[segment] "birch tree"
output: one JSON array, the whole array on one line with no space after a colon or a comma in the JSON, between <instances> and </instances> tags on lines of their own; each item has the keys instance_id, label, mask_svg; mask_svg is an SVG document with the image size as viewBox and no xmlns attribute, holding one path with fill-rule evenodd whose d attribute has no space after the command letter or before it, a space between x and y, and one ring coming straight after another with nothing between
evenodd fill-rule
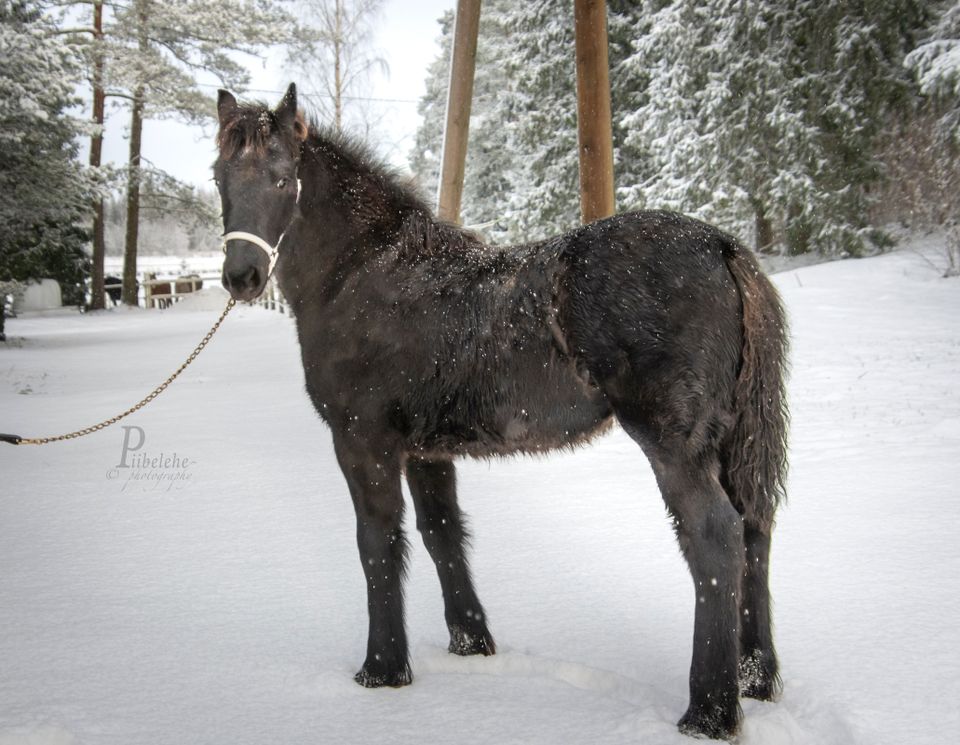
<instances>
[{"instance_id":1,"label":"birch tree","mask_svg":"<svg viewBox=\"0 0 960 745\"><path fill-rule=\"evenodd\" d=\"M349 120L354 125L363 125L362 93L371 73L388 74L388 66L384 58L371 50L376 22L384 4L384 0L301 0L299 4L301 25L295 42L291 46L287 61L293 75L306 82L301 87L301 91L319 113L338 131L343 130Z\"/></svg>"}]
</instances>

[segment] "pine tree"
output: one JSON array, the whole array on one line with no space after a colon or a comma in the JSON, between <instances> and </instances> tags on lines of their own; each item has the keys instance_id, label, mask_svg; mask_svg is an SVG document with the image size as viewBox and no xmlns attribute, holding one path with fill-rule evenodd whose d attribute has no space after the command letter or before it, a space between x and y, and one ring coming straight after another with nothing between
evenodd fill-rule
<instances>
[{"instance_id":1,"label":"pine tree","mask_svg":"<svg viewBox=\"0 0 960 745\"><path fill-rule=\"evenodd\" d=\"M902 183L911 187L902 200L924 224L946 229L945 253L947 260L946 276L960 275L960 2L943 3L940 14L934 18L925 39L905 58L905 65L914 74L920 98L909 120L901 123L900 131L913 140L906 153L901 143L890 143L891 157L888 162ZM914 173L904 173L906 166L914 166Z\"/></svg>"},{"instance_id":2,"label":"pine tree","mask_svg":"<svg viewBox=\"0 0 960 745\"><path fill-rule=\"evenodd\" d=\"M78 226L90 216L95 184L77 158L76 140L82 133L83 124L66 112L77 103L74 93L80 79L81 62L76 47L57 36L55 24L42 11L39 3L28 0L0 0L0 113L0 235L0 283L48 277L61 281L67 301L77 301L74 289L88 269L83 248L87 236ZM0 309L0 334L2 330L2 313Z\"/></svg>"},{"instance_id":3,"label":"pine tree","mask_svg":"<svg viewBox=\"0 0 960 745\"><path fill-rule=\"evenodd\" d=\"M492 116L507 129L507 146L512 159L520 158L512 180L509 202L504 207L504 217L511 235L520 240L541 238L577 226L580 214L578 169L576 74L574 51L573 3L563 0L535 0L527 3L513 5L503 24L511 31L504 36L503 63L510 85L496 101Z\"/></svg>"},{"instance_id":4,"label":"pine tree","mask_svg":"<svg viewBox=\"0 0 960 745\"><path fill-rule=\"evenodd\" d=\"M830 0L641 0L611 0L608 5L616 189L619 209L666 208L691 213L745 237L752 235L758 249L859 255L888 239L868 223L886 174L880 156L892 116L910 108L914 88L902 64L940 4L918 0L886 0L869 4ZM578 217L573 23L569 1L533 0L527 3L490 2L484 6L464 193L466 222L498 221L493 237L512 240L543 235L574 225ZM411 161L424 182L432 188L439 165L451 25L449 18L443 26L444 53L429 71L428 94L420 104L424 120ZM930 61L934 50L946 60L949 33L913 59Z\"/></svg>"},{"instance_id":5,"label":"pine tree","mask_svg":"<svg viewBox=\"0 0 960 745\"><path fill-rule=\"evenodd\" d=\"M440 52L427 69L426 91L418 103L417 109L421 122L417 130L413 147L409 155L409 164L421 192L436 202L436 198L440 175L452 41L454 17L453 11L446 11L438 21L440 28ZM470 116L475 116L478 108L475 104ZM468 162L467 171L469 172L470 149L468 144ZM479 59L477 69L484 69ZM464 207L469 206L470 200L466 198ZM478 58L481 53L478 39ZM481 11L481 23L485 17Z\"/></svg>"},{"instance_id":6,"label":"pine tree","mask_svg":"<svg viewBox=\"0 0 960 745\"><path fill-rule=\"evenodd\" d=\"M510 242L552 235L579 222L579 199L573 11L568 0L535 0L529 3L489 0L482 8L462 210L465 224L480 224L487 237L497 242ZM419 109L423 119L411 157L411 166L426 190L433 194L439 177L453 18L451 13L442 20L442 52L428 71L427 90ZM611 66L616 67L630 50L629 28L637 12L630 0L609 2L608 15ZM625 131L615 124L614 136L616 177L633 175L641 169L637 149L624 142ZM611 76L614 110L628 98L623 77Z\"/></svg>"},{"instance_id":7,"label":"pine tree","mask_svg":"<svg viewBox=\"0 0 960 745\"><path fill-rule=\"evenodd\" d=\"M827 253L860 255L878 235L866 225L872 190L882 176L876 158L877 138L889 112L902 102L909 91L901 63L927 18L926 4L912 0L887 0L867 5L842 1L786 3L775 0L677 0L643 3L649 20L638 26L635 55L626 63L626 73L647 87L644 102L623 117L630 142L649 153L654 161L651 178L626 188L622 193L628 206L658 206L691 212L742 235L753 231L755 245L762 250L777 242L794 252L817 250Z\"/></svg>"},{"instance_id":8,"label":"pine tree","mask_svg":"<svg viewBox=\"0 0 960 745\"><path fill-rule=\"evenodd\" d=\"M216 107L210 94L203 92L196 79L202 74L213 76L222 86L240 90L247 84L248 74L233 53L253 54L266 45L290 39L292 32L292 20L271 0L218 0L215 4L197 0L132 0L129 4L113 6L110 22L105 24L106 96L129 102L131 116L129 157L126 178L127 200L123 300L129 304L137 304L136 266L139 220L143 196L150 196L157 207L190 201L202 219L205 206L201 200L190 199L192 189L142 159L142 133L146 118L174 118L197 124L211 121Z\"/></svg>"},{"instance_id":9,"label":"pine tree","mask_svg":"<svg viewBox=\"0 0 960 745\"><path fill-rule=\"evenodd\" d=\"M938 125L943 137L960 147L960 2L955 1L950 4L945 4L940 13L934 20L928 36L905 58L905 65L915 74L920 93L936 106L939 120Z\"/></svg>"},{"instance_id":10,"label":"pine tree","mask_svg":"<svg viewBox=\"0 0 960 745\"><path fill-rule=\"evenodd\" d=\"M483 233L497 241L506 235L506 225L502 220L512 186L510 175L517 160L507 146L503 123L496 115L495 109L498 98L506 88L507 80L502 62L504 52L498 42L506 32L503 13L512 5L504 0L491 0L483 5L480 24L461 217L465 225L482 226ZM417 106L422 120L410 158L411 167L423 192L435 201L437 197L441 164L452 46L454 15L448 11L441 19L441 52L428 69L427 92Z\"/></svg>"}]
</instances>

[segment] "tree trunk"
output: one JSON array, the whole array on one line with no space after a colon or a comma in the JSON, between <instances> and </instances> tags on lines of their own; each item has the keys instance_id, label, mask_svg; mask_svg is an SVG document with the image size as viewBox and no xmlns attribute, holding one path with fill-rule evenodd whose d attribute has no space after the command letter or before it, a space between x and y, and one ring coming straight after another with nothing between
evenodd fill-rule
<instances>
[{"instance_id":1,"label":"tree trunk","mask_svg":"<svg viewBox=\"0 0 960 745\"><path fill-rule=\"evenodd\" d=\"M770 250L774 243L774 236L773 225L762 204L758 202L754 202L755 220L755 248L756 252L765 252Z\"/></svg>"},{"instance_id":2,"label":"tree trunk","mask_svg":"<svg viewBox=\"0 0 960 745\"><path fill-rule=\"evenodd\" d=\"M126 228L125 239L122 297L124 303L130 305L138 305L137 268L137 257L139 226L141 170L140 166L142 131L143 88L139 86L134 93L132 111L128 171Z\"/></svg>"},{"instance_id":3,"label":"tree trunk","mask_svg":"<svg viewBox=\"0 0 960 745\"><path fill-rule=\"evenodd\" d=\"M133 97L128 168L127 211L124 256L122 299L125 304L138 306L137 265L140 202L141 154L145 86L141 81L134 90ZM148 45L146 24L147 18L145 5L141 0L138 4L137 18L139 25L139 48L145 58Z\"/></svg>"},{"instance_id":4,"label":"tree trunk","mask_svg":"<svg viewBox=\"0 0 960 745\"><path fill-rule=\"evenodd\" d=\"M105 98L103 86L104 69L102 16L103 0L95 0L93 12L94 44L94 53L92 83L93 91L93 120L97 130L91 138L91 145L89 163L92 168L98 169L101 165ZM104 208L102 195L94 200L94 214L92 230L93 253L92 258L92 286L90 308L96 310L105 308L104 271L105 245L104 232Z\"/></svg>"},{"instance_id":5,"label":"tree trunk","mask_svg":"<svg viewBox=\"0 0 960 745\"><path fill-rule=\"evenodd\" d=\"M342 35L342 7L341 0L336 0L335 5L334 59L334 126L337 133L342 132L342 82L341 59L342 50L341 45L343 40Z\"/></svg>"},{"instance_id":6,"label":"tree trunk","mask_svg":"<svg viewBox=\"0 0 960 745\"><path fill-rule=\"evenodd\" d=\"M789 255L800 255L808 253L810 249L811 230L809 224L802 218L802 208L798 205L792 204L788 207L786 238L787 248Z\"/></svg>"}]
</instances>

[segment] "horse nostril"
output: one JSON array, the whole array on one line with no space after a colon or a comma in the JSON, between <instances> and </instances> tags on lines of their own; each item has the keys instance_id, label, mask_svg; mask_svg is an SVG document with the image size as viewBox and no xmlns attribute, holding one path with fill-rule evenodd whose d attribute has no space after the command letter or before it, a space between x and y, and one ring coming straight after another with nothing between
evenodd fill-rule
<instances>
[{"instance_id":1,"label":"horse nostril","mask_svg":"<svg viewBox=\"0 0 960 745\"><path fill-rule=\"evenodd\" d=\"M260 285L260 274L259 269L255 266L249 266L229 271L225 269L223 272L223 283L225 288L235 297L240 297L249 292L258 289Z\"/></svg>"},{"instance_id":2,"label":"horse nostril","mask_svg":"<svg viewBox=\"0 0 960 745\"><path fill-rule=\"evenodd\" d=\"M255 266L251 266L245 271L238 282L238 286L246 288L259 287L259 271Z\"/></svg>"}]
</instances>

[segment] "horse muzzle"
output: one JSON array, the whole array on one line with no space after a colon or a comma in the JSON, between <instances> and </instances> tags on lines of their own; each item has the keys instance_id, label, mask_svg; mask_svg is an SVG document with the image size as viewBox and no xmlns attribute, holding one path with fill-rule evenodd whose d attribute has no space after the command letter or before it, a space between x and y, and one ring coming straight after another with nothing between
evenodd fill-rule
<instances>
[{"instance_id":1,"label":"horse muzzle","mask_svg":"<svg viewBox=\"0 0 960 745\"><path fill-rule=\"evenodd\" d=\"M263 291L269 277L270 263L268 255L257 245L244 240L232 239L222 269L222 283L234 300L248 302L256 299Z\"/></svg>"}]
</instances>

